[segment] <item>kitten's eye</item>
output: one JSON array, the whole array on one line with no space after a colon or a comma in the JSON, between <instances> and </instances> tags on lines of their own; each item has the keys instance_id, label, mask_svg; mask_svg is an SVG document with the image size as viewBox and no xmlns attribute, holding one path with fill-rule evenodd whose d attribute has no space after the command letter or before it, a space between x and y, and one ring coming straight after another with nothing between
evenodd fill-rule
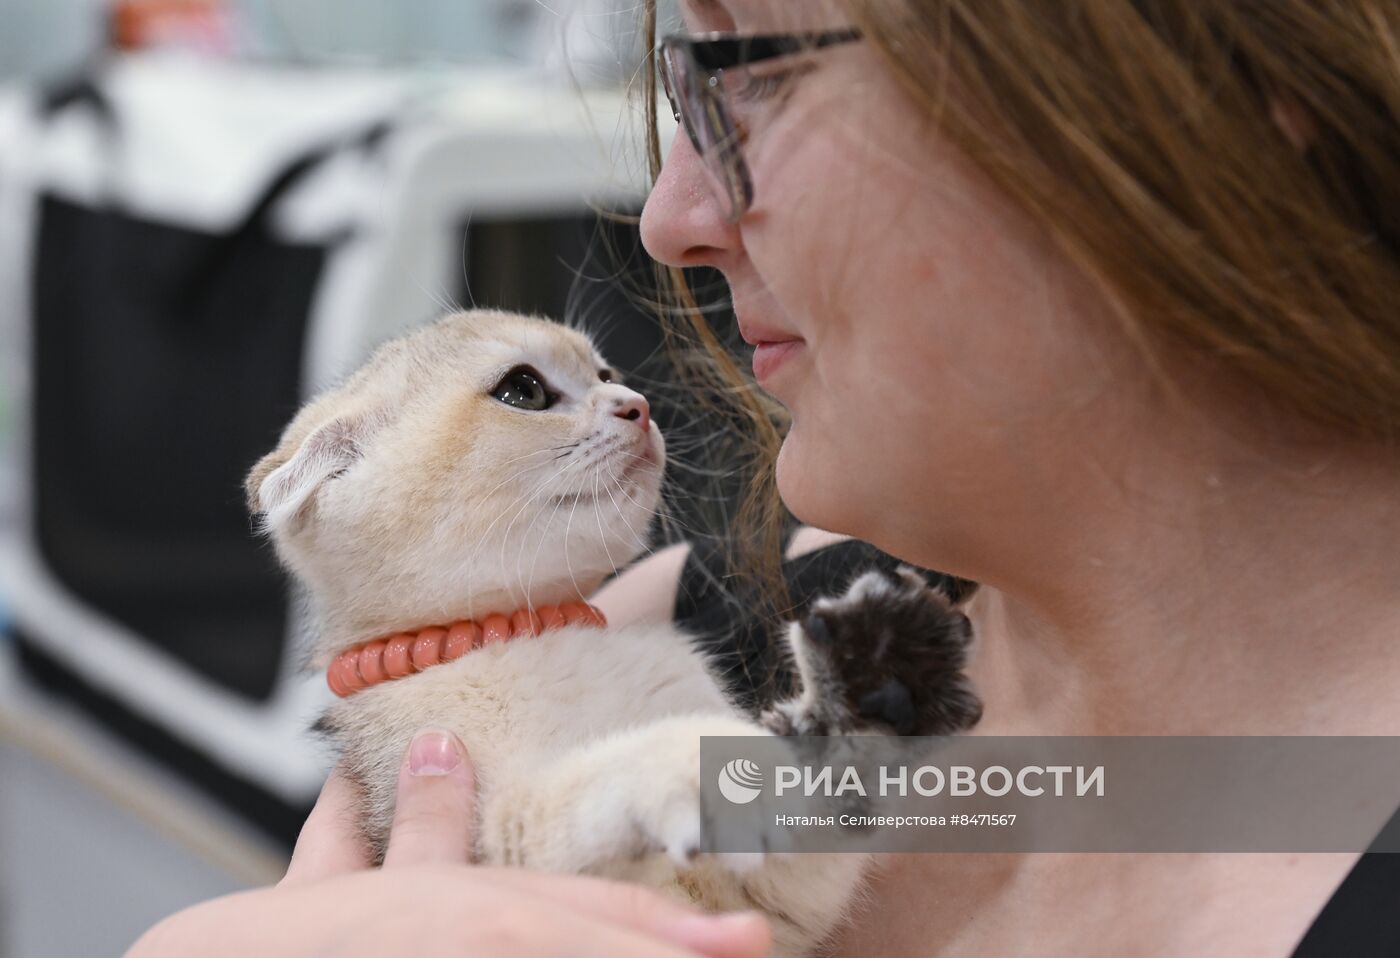
<instances>
[{"instance_id":1,"label":"kitten's eye","mask_svg":"<svg viewBox=\"0 0 1400 958\"><path fill-rule=\"evenodd\" d=\"M529 366L522 366L511 369L490 394L504 404L530 411L539 411L551 407L558 397L549 391L542 376Z\"/></svg>"},{"instance_id":2,"label":"kitten's eye","mask_svg":"<svg viewBox=\"0 0 1400 958\"><path fill-rule=\"evenodd\" d=\"M605 368L598 371L598 378L605 383L610 383L614 381L614 372L610 369Z\"/></svg>"}]
</instances>

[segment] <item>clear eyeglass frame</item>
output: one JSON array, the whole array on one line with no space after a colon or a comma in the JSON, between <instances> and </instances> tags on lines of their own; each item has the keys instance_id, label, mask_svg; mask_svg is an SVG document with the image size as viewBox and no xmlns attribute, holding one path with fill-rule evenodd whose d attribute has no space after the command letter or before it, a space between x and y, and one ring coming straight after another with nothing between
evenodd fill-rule
<instances>
[{"instance_id":1,"label":"clear eyeglass frame","mask_svg":"<svg viewBox=\"0 0 1400 958\"><path fill-rule=\"evenodd\" d=\"M737 223L754 201L753 180L741 150L748 132L736 118L726 95L726 71L734 72L767 61L861 40L860 30L848 29L825 32L758 34L711 33L695 35L677 34L664 37L658 47L658 61L662 83L677 123L683 129L700 159L728 223Z\"/></svg>"}]
</instances>

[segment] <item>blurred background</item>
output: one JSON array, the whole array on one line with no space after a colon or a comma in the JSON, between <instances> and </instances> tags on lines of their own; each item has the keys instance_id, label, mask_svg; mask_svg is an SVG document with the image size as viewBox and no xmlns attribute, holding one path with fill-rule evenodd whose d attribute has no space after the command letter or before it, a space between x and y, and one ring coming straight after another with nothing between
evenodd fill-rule
<instances>
[{"instance_id":1,"label":"blurred background","mask_svg":"<svg viewBox=\"0 0 1400 958\"><path fill-rule=\"evenodd\" d=\"M597 335L608 358L651 392L657 416L683 458L684 403L668 401L658 325L639 301L655 292L631 222L645 194L639 73L645 62L638 10L623 0L0 0L0 957L117 956L155 920L198 899L276 879L331 759L306 728L330 699L321 676L301 671L299 606L244 513L240 479L305 398L359 364L377 343L458 305L499 306L570 318Z\"/></svg>"}]
</instances>

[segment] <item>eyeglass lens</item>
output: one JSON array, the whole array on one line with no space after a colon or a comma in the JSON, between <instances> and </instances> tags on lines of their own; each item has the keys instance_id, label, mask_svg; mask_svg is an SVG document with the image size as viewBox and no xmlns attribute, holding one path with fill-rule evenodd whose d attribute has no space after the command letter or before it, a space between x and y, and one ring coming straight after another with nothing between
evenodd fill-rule
<instances>
[{"instance_id":1,"label":"eyeglass lens","mask_svg":"<svg viewBox=\"0 0 1400 958\"><path fill-rule=\"evenodd\" d=\"M733 222L747 209L751 196L748 175L739 151L738 136L720 98L709 86L710 75L696 72L681 49L670 47L662 50L662 78L673 110L700 158L726 218Z\"/></svg>"}]
</instances>

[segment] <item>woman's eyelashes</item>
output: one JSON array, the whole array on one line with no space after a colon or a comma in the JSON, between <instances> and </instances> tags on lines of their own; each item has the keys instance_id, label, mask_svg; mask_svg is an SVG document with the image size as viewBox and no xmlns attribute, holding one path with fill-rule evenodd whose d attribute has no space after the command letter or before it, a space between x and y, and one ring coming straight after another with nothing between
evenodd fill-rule
<instances>
[{"instance_id":1,"label":"woman's eyelashes","mask_svg":"<svg viewBox=\"0 0 1400 958\"><path fill-rule=\"evenodd\" d=\"M784 90L796 75L794 69L782 69L759 72L751 68L738 70L734 80L726 85L726 91L732 100L742 103L758 103L772 98Z\"/></svg>"},{"instance_id":2,"label":"woman's eyelashes","mask_svg":"<svg viewBox=\"0 0 1400 958\"><path fill-rule=\"evenodd\" d=\"M541 411L549 408L559 401L560 395L549 388L545 378L532 367L523 365L511 369L490 393L493 397L504 404L527 411Z\"/></svg>"},{"instance_id":3,"label":"woman's eyelashes","mask_svg":"<svg viewBox=\"0 0 1400 958\"><path fill-rule=\"evenodd\" d=\"M814 66L809 63L782 67L766 66L762 69L754 68L740 68L727 74L724 79L725 100L734 122L746 140L756 123L760 125L791 99L799 79L813 71Z\"/></svg>"}]
</instances>

